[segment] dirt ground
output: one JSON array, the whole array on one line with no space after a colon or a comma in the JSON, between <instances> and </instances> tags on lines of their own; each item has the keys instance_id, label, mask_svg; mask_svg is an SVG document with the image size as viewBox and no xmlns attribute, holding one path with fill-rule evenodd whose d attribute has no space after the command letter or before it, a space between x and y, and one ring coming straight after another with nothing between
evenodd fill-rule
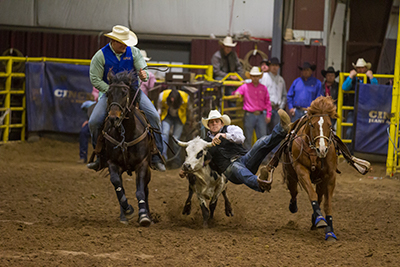
<instances>
[{"instance_id":1,"label":"dirt ground","mask_svg":"<svg viewBox=\"0 0 400 267\"><path fill-rule=\"evenodd\" d=\"M395 178L385 178L385 166L376 164L373 173L362 176L344 162L339 165L342 174L338 176L333 203L334 209L333 219L337 242L325 242L323 230L310 231L312 209L305 192L301 191L298 198L299 211L292 215L288 209L290 196L282 182L281 167L276 171L275 179L271 193L257 193L242 185L228 184L228 192L234 212L234 217L225 217L222 197L217 207L214 221L208 229L203 229L201 212L194 197L191 215L185 217L181 214L187 191L188 182L178 177L178 170L171 170L164 173L152 172L149 201L152 214L160 221L147 228L139 227L135 218L128 226L119 223L119 209L116 196L108 177L103 174L96 173L77 163L78 157L78 144L45 139L32 143L11 143L0 146L0 266L252 266L400 266L400 195L400 181ZM129 201L137 210L134 178L124 174L124 183Z\"/></svg>"}]
</instances>

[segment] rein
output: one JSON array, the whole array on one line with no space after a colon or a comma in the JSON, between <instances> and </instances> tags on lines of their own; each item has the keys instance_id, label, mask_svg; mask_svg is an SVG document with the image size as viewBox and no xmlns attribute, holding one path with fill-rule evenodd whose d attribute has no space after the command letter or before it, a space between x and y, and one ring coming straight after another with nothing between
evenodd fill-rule
<instances>
[{"instance_id":1,"label":"rein","mask_svg":"<svg viewBox=\"0 0 400 267\"><path fill-rule=\"evenodd\" d=\"M108 112L111 108L111 106L115 105L119 107L122 111L121 117L118 120L115 128L121 127L121 131L122 141L118 141L111 136L104 130L102 132L106 140L110 142L115 145L114 149L121 148L125 164L127 166L127 156L126 154L128 147L133 146L144 140L149 132L149 126L144 124L138 115L134 111L134 114L142 124L145 128L143 132L140 136L129 142L125 142L125 129L122 124L122 122L126 117L126 115L132 112L135 101L139 92L140 88L138 88L128 108L129 101L129 97L127 97L127 102L124 108L122 105L117 102L112 102L108 107ZM126 88L130 91L130 87L124 84L122 85L111 85L114 87L121 87Z\"/></svg>"}]
</instances>

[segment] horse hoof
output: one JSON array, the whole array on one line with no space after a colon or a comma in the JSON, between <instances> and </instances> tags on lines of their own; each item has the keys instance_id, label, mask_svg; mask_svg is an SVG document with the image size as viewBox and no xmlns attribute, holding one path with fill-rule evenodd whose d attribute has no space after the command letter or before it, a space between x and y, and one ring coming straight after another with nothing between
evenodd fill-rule
<instances>
[{"instance_id":1,"label":"horse hoof","mask_svg":"<svg viewBox=\"0 0 400 267\"><path fill-rule=\"evenodd\" d=\"M130 204L127 209L124 212L124 214L127 220L131 220L134 216L134 209Z\"/></svg>"},{"instance_id":2,"label":"horse hoof","mask_svg":"<svg viewBox=\"0 0 400 267\"><path fill-rule=\"evenodd\" d=\"M328 226L328 225L324 217L322 216L318 216L315 221L315 226L318 228L323 228Z\"/></svg>"},{"instance_id":3,"label":"horse hoof","mask_svg":"<svg viewBox=\"0 0 400 267\"><path fill-rule=\"evenodd\" d=\"M120 223L125 225L129 225L129 221L125 218L126 219L120 219Z\"/></svg>"},{"instance_id":4,"label":"horse hoof","mask_svg":"<svg viewBox=\"0 0 400 267\"><path fill-rule=\"evenodd\" d=\"M325 240L330 242L334 242L337 241L337 238L333 232L329 232L325 234Z\"/></svg>"},{"instance_id":5,"label":"horse hoof","mask_svg":"<svg viewBox=\"0 0 400 267\"><path fill-rule=\"evenodd\" d=\"M146 215L148 214L143 214L141 215L140 216L139 221L139 225L143 227L149 227L151 223L151 222L150 218Z\"/></svg>"},{"instance_id":6,"label":"horse hoof","mask_svg":"<svg viewBox=\"0 0 400 267\"><path fill-rule=\"evenodd\" d=\"M291 200L289 207L290 212L292 213L296 213L298 210L297 203L296 201L292 202Z\"/></svg>"}]
</instances>

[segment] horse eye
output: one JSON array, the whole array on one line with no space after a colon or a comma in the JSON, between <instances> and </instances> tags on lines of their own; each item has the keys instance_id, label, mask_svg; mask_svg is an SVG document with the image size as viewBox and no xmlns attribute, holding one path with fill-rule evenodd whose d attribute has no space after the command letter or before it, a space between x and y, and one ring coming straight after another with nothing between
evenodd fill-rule
<instances>
[{"instance_id":1,"label":"horse eye","mask_svg":"<svg viewBox=\"0 0 400 267\"><path fill-rule=\"evenodd\" d=\"M203 150L202 150L196 155L196 159L198 159L202 157L203 155Z\"/></svg>"}]
</instances>

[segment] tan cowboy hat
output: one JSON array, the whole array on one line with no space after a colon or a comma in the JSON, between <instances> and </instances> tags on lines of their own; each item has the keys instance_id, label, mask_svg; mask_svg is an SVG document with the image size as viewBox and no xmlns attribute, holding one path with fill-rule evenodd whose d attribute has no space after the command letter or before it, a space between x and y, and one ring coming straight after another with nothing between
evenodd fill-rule
<instances>
[{"instance_id":1,"label":"tan cowboy hat","mask_svg":"<svg viewBox=\"0 0 400 267\"><path fill-rule=\"evenodd\" d=\"M256 66L252 67L252 68L249 73L250 76L260 76L264 73L261 72L259 67Z\"/></svg>"},{"instance_id":2,"label":"tan cowboy hat","mask_svg":"<svg viewBox=\"0 0 400 267\"><path fill-rule=\"evenodd\" d=\"M219 111L217 110L211 110L209 113L208 118L202 118L202 124L203 124L205 128L209 129L208 125L208 121L214 119L221 119L224 125L230 125L231 121L231 120L228 115L221 115Z\"/></svg>"},{"instance_id":3,"label":"tan cowboy hat","mask_svg":"<svg viewBox=\"0 0 400 267\"><path fill-rule=\"evenodd\" d=\"M230 47L234 47L238 44L235 42L234 44L231 36L227 36L224 38L225 39L219 42L221 43L225 46Z\"/></svg>"},{"instance_id":4,"label":"tan cowboy hat","mask_svg":"<svg viewBox=\"0 0 400 267\"><path fill-rule=\"evenodd\" d=\"M369 62L367 63L363 58L359 58L356 63L357 64L352 63L352 64L354 68L359 67L367 67L368 71L371 67L373 65Z\"/></svg>"},{"instance_id":5,"label":"tan cowboy hat","mask_svg":"<svg viewBox=\"0 0 400 267\"><path fill-rule=\"evenodd\" d=\"M140 50L140 52L142 56L146 62L150 60L152 58L147 57L147 52L144 50Z\"/></svg>"},{"instance_id":6,"label":"tan cowboy hat","mask_svg":"<svg viewBox=\"0 0 400 267\"><path fill-rule=\"evenodd\" d=\"M138 39L136 35L126 27L125 26L117 25L113 27L112 32L103 35L105 36L122 43L128 46L134 46L138 43Z\"/></svg>"}]
</instances>

